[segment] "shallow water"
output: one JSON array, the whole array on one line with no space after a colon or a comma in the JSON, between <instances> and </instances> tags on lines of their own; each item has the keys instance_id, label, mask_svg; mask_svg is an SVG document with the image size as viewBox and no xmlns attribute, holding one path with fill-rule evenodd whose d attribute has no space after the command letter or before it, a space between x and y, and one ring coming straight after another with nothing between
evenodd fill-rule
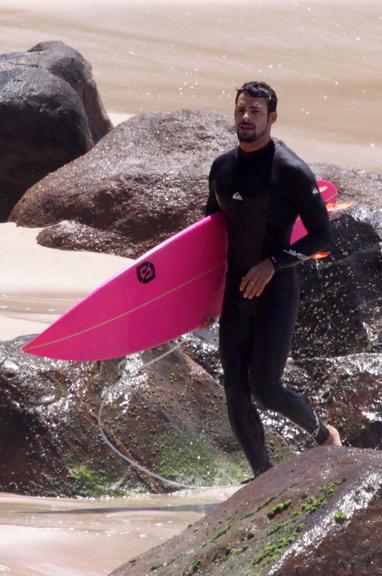
<instances>
[{"instance_id":1,"label":"shallow water","mask_svg":"<svg viewBox=\"0 0 382 576\"><path fill-rule=\"evenodd\" d=\"M102 500L77 500L23 497L7 494L0 494L0 574L11 576L105 576L124 562L173 536L200 518L217 503L223 501L234 492L235 488L220 488L193 492L187 491L171 495L136 495L129 498Z\"/></svg>"}]
</instances>

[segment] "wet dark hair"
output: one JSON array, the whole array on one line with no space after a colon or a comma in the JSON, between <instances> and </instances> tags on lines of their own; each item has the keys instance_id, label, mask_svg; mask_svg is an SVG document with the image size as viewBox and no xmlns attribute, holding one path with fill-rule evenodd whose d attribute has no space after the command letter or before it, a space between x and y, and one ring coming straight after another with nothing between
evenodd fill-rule
<instances>
[{"instance_id":1,"label":"wet dark hair","mask_svg":"<svg viewBox=\"0 0 382 576\"><path fill-rule=\"evenodd\" d=\"M266 100L268 109L268 113L275 112L277 108L277 104L278 100L277 96L275 92L267 83L259 81L251 81L243 84L237 91L235 102L236 105L239 96L243 93L247 94L253 97L262 98Z\"/></svg>"}]
</instances>

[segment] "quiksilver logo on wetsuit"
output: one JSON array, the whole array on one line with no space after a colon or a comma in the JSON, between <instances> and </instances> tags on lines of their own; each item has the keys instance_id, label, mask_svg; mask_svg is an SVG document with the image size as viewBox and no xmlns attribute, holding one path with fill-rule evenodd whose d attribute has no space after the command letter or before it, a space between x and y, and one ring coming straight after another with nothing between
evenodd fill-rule
<instances>
[{"instance_id":1,"label":"quiksilver logo on wetsuit","mask_svg":"<svg viewBox=\"0 0 382 576\"><path fill-rule=\"evenodd\" d=\"M142 263L136 268L136 270L138 281L145 284L150 282L155 279L156 275L156 272L155 267L153 263L148 261L146 261Z\"/></svg>"},{"instance_id":2,"label":"quiksilver logo on wetsuit","mask_svg":"<svg viewBox=\"0 0 382 576\"><path fill-rule=\"evenodd\" d=\"M243 199L239 192L237 192L231 197L235 200L243 201Z\"/></svg>"}]
</instances>

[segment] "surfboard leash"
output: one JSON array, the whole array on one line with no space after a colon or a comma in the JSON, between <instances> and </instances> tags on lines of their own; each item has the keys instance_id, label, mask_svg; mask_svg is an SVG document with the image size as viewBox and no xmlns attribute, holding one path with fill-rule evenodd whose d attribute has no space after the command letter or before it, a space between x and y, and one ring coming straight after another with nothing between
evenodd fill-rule
<instances>
[{"instance_id":1,"label":"surfboard leash","mask_svg":"<svg viewBox=\"0 0 382 576\"><path fill-rule=\"evenodd\" d=\"M202 486L188 485L168 479L150 470L127 456L116 447L107 436L103 428L102 415L105 404L109 396L114 390L119 383L112 384L107 390L99 408L97 417L98 429L104 441L117 455L131 466L137 469L147 475L175 488L188 489L192 489L192 490L205 488ZM149 366L157 362L180 348L181 342L179 341L174 346L157 357L150 360L144 363L140 366L140 370Z\"/></svg>"}]
</instances>

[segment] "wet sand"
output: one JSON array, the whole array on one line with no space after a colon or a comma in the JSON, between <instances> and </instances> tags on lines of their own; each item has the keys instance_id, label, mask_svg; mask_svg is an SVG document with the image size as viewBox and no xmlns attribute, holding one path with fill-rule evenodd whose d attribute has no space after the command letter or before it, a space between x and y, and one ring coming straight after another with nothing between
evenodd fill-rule
<instances>
[{"instance_id":1,"label":"wet sand","mask_svg":"<svg viewBox=\"0 0 382 576\"><path fill-rule=\"evenodd\" d=\"M172 495L135 495L129 498L102 500L77 500L22 497L9 494L0 494L0 573L9 576L105 576L123 563L172 537L203 516L216 503L225 501L237 488L221 488L192 492L184 492Z\"/></svg>"},{"instance_id":2,"label":"wet sand","mask_svg":"<svg viewBox=\"0 0 382 576\"><path fill-rule=\"evenodd\" d=\"M0 276L0 340L10 339L20 335L39 333L58 316L105 280L123 270L130 263L129 259L109 255L84 252L73 252L40 247L35 240L39 230L18 227L12 223L1 223L0 228L0 268L2 272Z\"/></svg>"}]
</instances>

